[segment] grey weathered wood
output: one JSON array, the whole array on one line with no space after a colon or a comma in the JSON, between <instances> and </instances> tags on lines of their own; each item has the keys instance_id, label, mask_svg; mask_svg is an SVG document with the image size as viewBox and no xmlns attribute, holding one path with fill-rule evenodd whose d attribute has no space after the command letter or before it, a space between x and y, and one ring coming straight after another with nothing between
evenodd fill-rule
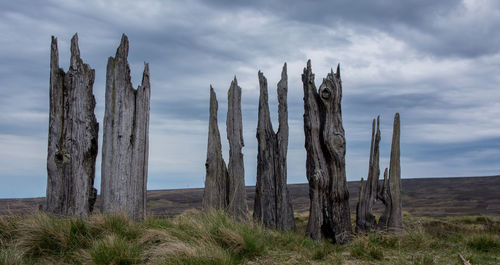
<instances>
[{"instance_id":1,"label":"grey weathered wood","mask_svg":"<svg viewBox=\"0 0 500 265\"><path fill-rule=\"evenodd\" d=\"M257 175L256 191L253 216L255 220L263 224L267 227L275 228L283 230L294 230L295 226L293 210L289 196L287 185L287 164L286 160L288 143L288 125L287 92L288 88L286 62L283 67L281 79L278 84L278 89L277 89L279 105L278 109L279 121L279 126L278 133L274 133L270 117L268 102L268 95L267 80L261 72L258 73L260 88L258 123L257 132L256 136L258 140Z\"/></svg>"},{"instance_id":2,"label":"grey weathered wood","mask_svg":"<svg viewBox=\"0 0 500 265\"><path fill-rule=\"evenodd\" d=\"M371 215L371 216L367 214L366 203L367 205L367 199L366 195L367 183L363 178L361 178L359 192L358 202L356 206L356 232L370 231L371 227L371 218L369 218L373 216L373 220L375 216ZM368 216L367 215L370 217L366 218Z\"/></svg>"},{"instance_id":3,"label":"grey weathered wood","mask_svg":"<svg viewBox=\"0 0 500 265\"><path fill-rule=\"evenodd\" d=\"M377 117L377 120L373 119L372 126L372 132L368 174L366 182L361 181L359 199L356 210L356 227L358 231L369 231L376 227L376 219L372 212L373 207L376 201L377 197L378 182L380 173L379 164L379 155L380 131L379 127L380 117Z\"/></svg>"},{"instance_id":4,"label":"grey weathered wood","mask_svg":"<svg viewBox=\"0 0 500 265\"><path fill-rule=\"evenodd\" d=\"M389 182L390 190L389 190L391 201L391 208L390 214L388 220L388 229L391 231L398 231L403 229L402 216L402 208L401 185L401 179L400 156L400 117L399 113L396 113L394 118L393 131L393 135L391 147L391 152L389 172Z\"/></svg>"},{"instance_id":5,"label":"grey weathered wood","mask_svg":"<svg viewBox=\"0 0 500 265\"><path fill-rule=\"evenodd\" d=\"M280 80L277 85L278 109L278 116L279 126L277 134L276 132L278 150L277 163L276 183L277 191L276 189L277 213L277 228L285 230L295 230L295 225L294 214L289 191L287 185L287 156L289 132L288 121L288 106L287 102L288 86L287 66L285 62L283 67Z\"/></svg>"},{"instance_id":6,"label":"grey weathered wood","mask_svg":"<svg viewBox=\"0 0 500 265\"><path fill-rule=\"evenodd\" d=\"M310 202L310 214L306 233L313 239L332 238L335 243L347 243L351 238L351 226L349 206L349 194L347 187L345 168L345 157L346 145L344 131L342 123L341 104L342 90L339 66L336 73L330 72L322 83L317 93L310 61L308 61L307 66L304 70L302 76L304 91L304 119L305 147L307 152L306 173L309 182Z\"/></svg>"},{"instance_id":7,"label":"grey weathered wood","mask_svg":"<svg viewBox=\"0 0 500 265\"><path fill-rule=\"evenodd\" d=\"M377 199L381 201L384 205L384 211L382 215L381 215L377 224L377 229L384 230L388 229L387 228L387 222L390 214L391 208L390 190L388 174L388 168L385 168L384 175L383 185L379 186L377 197Z\"/></svg>"},{"instance_id":8,"label":"grey weathered wood","mask_svg":"<svg viewBox=\"0 0 500 265\"><path fill-rule=\"evenodd\" d=\"M243 155L241 150L244 145L242 130L241 97L241 87L238 86L236 76L231 83L228 93L228 107L226 123L227 136L229 143L228 182L228 210L231 215L238 219L243 220L247 219L247 214L248 210L246 202L246 195L244 177L244 168Z\"/></svg>"},{"instance_id":9,"label":"grey weathered wood","mask_svg":"<svg viewBox=\"0 0 500 265\"><path fill-rule=\"evenodd\" d=\"M95 101L93 93L93 88L95 73L88 64L84 64L80 56L77 33L71 40L71 51L70 68L66 74L58 65L58 56L57 39L52 35L50 73L50 102L47 169L48 175L45 210L55 214L86 216L92 211L97 194L97 190L93 187L95 174L95 164L98 148L98 124L94 115Z\"/></svg>"},{"instance_id":10,"label":"grey weathered wood","mask_svg":"<svg viewBox=\"0 0 500 265\"><path fill-rule=\"evenodd\" d=\"M267 80L260 70L258 73L260 88L258 119L258 123L256 136L258 141L257 170L256 190L255 193L254 212L253 214L254 220L263 224L267 227L276 227L277 212L276 197L275 160L277 155L277 142L276 135L273 130L269 112L268 101Z\"/></svg>"},{"instance_id":11,"label":"grey weathered wood","mask_svg":"<svg viewBox=\"0 0 500 265\"><path fill-rule=\"evenodd\" d=\"M401 179L400 158L400 117L398 112L394 118L393 133L389 173L386 167L384 174L384 184L379 190L377 198L382 201L385 207L384 213L380 218L377 226L379 229L397 232L403 230L402 215Z\"/></svg>"},{"instance_id":12,"label":"grey weathered wood","mask_svg":"<svg viewBox=\"0 0 500 265\"><path fill-rule=\"evenodd\" d=\"M116 212L121 211L126 213L131 217L138 220L144 218L146 213L146 189L148 169L149 138L150 82L149 66L146 62L141 84L136 91L132 86L129 65L127 59L129 48L128 36L123 35L115 56L108 59L106 83L105 114L104 118L101 186L102 212Z\"/></svg>"},{"instance_id":13,"label":"grey weathered wood","mask_svg":"<svg viewBox=\"0 0 500 265\"><path fill-rule=\"evenodd\" d=\"M215 209L226 210L228 203L228 172L222 154L222 150L220 134L218 126L217 114L218 110L218 103L214 89L210 86L209 124L208 139L206 164L205 162L206 172L205 185L202 203L203 208L207 210L210 209Z\"/></svg>"}]
</instances>

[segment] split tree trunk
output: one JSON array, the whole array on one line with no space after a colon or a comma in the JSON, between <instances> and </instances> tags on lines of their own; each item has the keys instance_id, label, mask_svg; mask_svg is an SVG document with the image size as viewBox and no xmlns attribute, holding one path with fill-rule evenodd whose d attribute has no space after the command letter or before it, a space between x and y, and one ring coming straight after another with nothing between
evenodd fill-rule
<instances>
[{"instance_id":1,"label":"split tree trunk","mask_svg":"<svg viewBox=\"0 0 500 265\"><path fill-rule=\"evenodd\" d=\"M379 221L377 225L377 228L381 230L386 230L387 228L387 224L391 209L390 187L389 185L388 170L389 169L385 168L384 175L383 185L380 187L377 195L377 199L381 201L384 205L384 211L382 215L380 216Z\"/></svg>"},{"instance_id":2,"label":"split tree trunk","mask_svg":"<svg viewBox=\"0 0 500 265\"><path fill-rule=\"evenodd\" d=\"M396 113L394 118L393 133L392 143L391 148L391 152L389 174L389 180L391 204L391 209L388 221L388 229L394 231L399 231L403 229L402 216L402 208L401 185L401 179L400 156L400 118L399 113Z\"/></svg>"},{"instance_id":3,"label":"split tree trunk","mask_svg":"<svg viewBox=\"0 0 500 265\"><path fill-rule=\"evenodd\" d=\"M379 123L380 117L377 117L377 120L373 119L372 126L372 132L368 174L366 182L361 181L359 199L356 210L356 228L360 231L369 231L375 228L376 224L376 219L372 212L373 207L376 201L378 182L380 173L379 164L379 143L381 138L380 135Z\"/></svg>"},{"instance_id":4,"label":"split tree trunk","mask_svg":"<svg viewBox=\"0 0 500 265\"><path fill-rule=\"evenodd\" d=\"M295 225L292 206L287 187L287 163L286 161L288 142L287 81L286 63L283 67L281 79L278 84L279 118L279 126L278 133L275 134L271 123L269 110L267 80L261 72L258 73L260 86L259 111L257 132L258 146L257 169L257 178L253 218L257 221L263 224L267 227L285 230L295 230Z\"/></svg>"},{"instance_id":5,"label":"split tree trunk","mask_svg":"<svg viewBox=\"0 0 500 265\"><path fill-rule=\"evenodd\" d=\"M215 209L226 210L228 203L228 172L222 155L222 151L220 135L217 118L218 106L217 98L213 88L210 86L210 105L208 141L207 150L207 157L205 165L206 169L206 173L204 193L202 203L204 209Z\"/></svg>"},{"instance_id":6,"label":"split tree trunk","mask_svg":"<svg viewBox=\"0 0 500 265\"><path fill-rule=\"evenodd\" d=\"M341 105L342 91L339 66L336 73L331 72L323 81L317 93L314 81L314 74L312 73L310 61L308 61L307 66L304 70L302 77L304 88L304 119L305 147L307 152L306 173L309 182L310 204L310 212L307 230L307 234L313 239L332 238L335 243L347 243L351 237L351 226L349 206L349 193L347 187L345 168L345 154L346 148L344 131L342 123Z\"/></svg>"},{"instance_id":7,"label":"split tree trunk","mask_svg":"<svg viewBox=\"0 0 500 265\"><path fill-rule=\"evenodd\" d=\"M379 218L378 229L387 230L395 232L399 232L403 229L402 216L401 178L400 161L400 120L399 113L396 113L394 120L393 134L390 163L389 174L387 168L385 169L384 176L384 184L377 195L378 199L382 201L385 207L384 214Z\"/></svg>"},{"instance_id":8,"label":"split tree trunk","mask_svg":"<svg viewBox=\"0 0 500 265\"><path fill-rule=\"evenodd\" d=\"M102 176L101 188L102 208L103 212L115 212L122 211L137 220L144 219L146 212L146 186L147 182L149 142L148 138L150 102L150 81L148 64L146 62L141 86L134 90L131 83L130 70L127 59L129 48L128 36L123 35L115 57L108 58L106 85L105 111L103 137Z\"/></svg>"},{"instance_id":9,"label":"split tree trunk","mask_svg":"<svg viewBox=\"0 0 500 265\"><path fill-rule=\"evenodd\" d=\"M241 150L244 145L242 130L241 97L241 87L238 86L236 76L231 84L228 93L228 107L226 123L227 136L229 143L230 151L229 151L228 174L228 209L231 215L240 220L246 220L248 208L246 202L246 194L244 178L244 168L243 155Z\"/></svg>"},{"instance_id":10,"label":"split tree trunk","mask_svg":"<svg viewBox=\"0 0 500 265\"><path fill-rule=\"evenodd\" d=\"M98 124L94 115L95 101L93 93L93 88L95 73L88 64L84 64L80 56L77 33L71 39L71 51L70 68L66 74L58 65L58 56L57 39L52 35L50 73L50 103L47 170L48 175L45 210L51 213L66 215L87 216L93 209L97 194L97 190L93 187L95 174L95 165L98 148Z\"/></svg>"}]
</instances>

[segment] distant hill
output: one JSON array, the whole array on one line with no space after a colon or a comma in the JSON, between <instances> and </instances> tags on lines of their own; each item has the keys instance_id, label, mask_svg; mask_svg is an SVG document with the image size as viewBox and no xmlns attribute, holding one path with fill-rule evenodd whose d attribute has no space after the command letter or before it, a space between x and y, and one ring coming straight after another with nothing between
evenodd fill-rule
<instances>
[{"instance_id":1,"label":"distant hill","mask_svg":"<svg viewBox=\"0 0 500 265\"><path fill-rule=\"evenodd\" d=\"M500 176L482 177L438 178L403 179L403 211L416 216L446 216L483 215L493 215L500 216ZM194 189L160 190L149 190L147 204L149 214L157 216L174 216L193 208L200 209L203 192L202 188ZM0 199L0 214L26 214L38 209L44 198L26 198L22 199ZM308 184L289 184L288 186L292 199L293 206L295 212L307 212L309 208ZM359 191L359 181L348 182L350 197L351 211L354 215ZM249 210L253 209L255 186L246 186ZM383 206L378 202L374 211L380 213Z\"/></svg>"}]
</instances>

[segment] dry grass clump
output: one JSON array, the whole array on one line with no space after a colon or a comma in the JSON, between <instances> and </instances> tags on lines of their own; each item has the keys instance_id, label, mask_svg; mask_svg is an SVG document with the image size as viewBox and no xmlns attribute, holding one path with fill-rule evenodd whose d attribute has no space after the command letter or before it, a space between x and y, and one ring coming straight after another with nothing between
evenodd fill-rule
<instances>
[{"instance_id":1,"label":"dry grass clump","mask_svg":"<svg viewBox=\"0 0 500 265\"><path fill-rule=\"evenodd\" d=\"M259 226L249 223L240 223L235 221L224 213L215 211L203 214L197 211L190 211L173 219L169 225L163 224L164 232L161 236L157 233L151 231L145 235L146 241L150 242L154 241L158 242L149 251L155 253L157 258L166 264L232 264L241 262L245 259L250 259L253 257L265 254L265 245L268 240L268 233ZM156 222L153 226L157 226Z\"/></svg>"},{"instance_id":2,"label":"dry grass clump","mask_svg":"<svg viewBox=\"0 0 500 265\"><path fill-rule=\"evenodd\" d=\"M307 215L301 214L296 216L297 232L285 232L266 229L252 222L237 222L223 212L211 212L189 211L174 218L163 219L149 217L142 222L134 222L122 214L108 215L96 215L86 218L55 217L40 213L25 217L13 216L0 216L0 264L454 264L459 263L458 257L459 253L473 264L500 264L500 235L497 231L500 218L492 217L430 218L405 216L405 229L402 233L394 234L378 231L356 235L351 243L344 245L335 245L328 241L314 241L304 236L305 227L307 223Z\"/></svg>"},{"instance_id":3,"label":"dry grass clump","mask_svg":"<svg viewBox=\"0 0 500 265\"><path fill-rule=\"evenodd\" d=\"M114 234L107 235L103 238L98 240L93 243L87 254L84 252L82 261L86 263L100 264L104 265L109 264L119 264L121 265L138 264L142 263L141 253L141 249L139 245L125 239L121 236Z\"/></svg>"}]
</instances>

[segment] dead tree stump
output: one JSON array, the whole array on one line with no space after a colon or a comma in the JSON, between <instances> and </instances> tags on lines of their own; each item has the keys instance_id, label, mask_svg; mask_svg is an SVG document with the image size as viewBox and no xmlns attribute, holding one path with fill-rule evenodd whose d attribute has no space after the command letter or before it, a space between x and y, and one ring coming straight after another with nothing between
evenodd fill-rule
<instances>
[{"instance_id":1,"label":"dead tree stump","mask_svg":"<svg viewBox=\"0 0 500 265\"><path fill-rule=\"evenodd\" d=\"M393 135L391 147L391 151L389 173L389 184L390 188L389 190L391 201L391 208L390 214L388 220L388 229L394 231L399 231L403 229L402 216L402 208L401 185L401 179L400 156L400 118L399 113L396 113L394 118L393 131Z\"/></svg>"},{"instance_id":2,"label":"dead tree stump","mask_svg":"<svg viewBox=\"0 0 500 265\"><path fill-rule=\"evenodd\" d=\"M376 227L376 219L372 212L372 210L377 198L377 191L380 172L379 165L379 153L380 131L379 127L380 117L377 117L377 120L373 119L372 126L372 132L370 152L369 163L369 169L366 183L361 180L359 198L356 210L356 229L359 231L370 231Z\"/></svg>"},{"instance_id":3,"label":"dead tree stump","mask_svg":"<svg viewBox=\"0 0 500 265\"><path fill-rule=\"evenodd\" d=\"M128 61L129 42L127 36L123 35L115 56L108 58L106 82L105 110L103 136L102 175L101 188L102 208L103 212L115 212L122 211L137 220L144 219L146 212L146 191L148 168L149 138L148 140L150 101L150 80L148 63L145 64L142 83L136 91L132 86Z\"/></svg>"},{"instance_id":4,"label":"dead tree stump","mask_svg":"<svg viewBox=\"0 0 500 265\"><path fill-rule=\"evenodd\" d=\"M222 154L222 149L220 135L217 118L218 104L216 94L211 86L210 88L209 127L208 135L207 154L206 164L205 162L206 172L205 185L202 203L203 208L207 210L212 209L226 210L228 203L228 172Z\"/></svg>"},{"instance_id":5,"label":"dead tree stump","mask_svg":"<svg viewBox=\"0 0 500 265\"><path fill-rule=\"evenodd\" d=\"M230 214L237 219L242 220L246 220L248 210L246 202L246 194L244 178L244 166L243 155L241 150L244 145L242 129L241 96L241 87L238 86L236 76L231 83L228 93L228 107L226 123L227 136L229 143L230 150L229 151L228 174L228 209Z\"/></svg>"},{"instance_id":6,"label":"dead tree stump","mask_svg":"<svg viewBox=\"0 0 500 265\"><path fill-rule=\"evenodd\" d=\"M95 175L95 165L98 148L98 125L94 112L96 102L93 93L93 88L95 73L88 64L84 64L80 56L77 33L71 40L71 53L70 66L67 74L59 66L57 40L52 35L50 71L50 102L47 169L48 180L47 184L45 210L51 213L64 215L87 216L92 211L97 194L97 190L93 187Z\"/></svg>"},{"instance_id":7,"label":"dead tree stump","mask_svg":"<svg viewBox=\"0 0 500 265\"><path fill-rule=\"evenodd\" d=\"M341 106L342 90L339 66L335 74L332 70L323 81L317 93L316 89L310 59L303 71L302 77L304 92L304 119L305 147L307 152L306 173L309 184L310 202L310 213L307 228L307 234L313 239L331 238L336 243L347 243L351 237L351 225L349 205L349 193L347 187L345 167L345 157L346 145L342 119Z\"/></svg>"},{"instance_id":8,"label":"dead tree stump","mask_svg":"<svg viewBox=\"0 0 500 265\"><path fill-rule=\"evenodd\" d=\"M382 215L380 217L377 226L378 229L382 230L386 230L387 228L387 222L390 214L391 208L390 190L388 174L388 170L389 169L385 168L384 175L383 185L379 187L377 197L377 199L381 201L384 205L384 211Z\"/></svg>"},{"instance_id":9,"label":"dead tree stump","mask_svg":"<svg viewBox=\"0 0 500 265\"><path fill-rule=\"evenodd\" d=\"M285 230L294 230L295 226L293 210L287 187L287 164L286 160L288 143L288 124L287 93L288 89L287 82L287 69L285 64L283 67L281 79L278 84L277 92L278 94L279 108L278 112L279 118L279 126L278 133L274 132L270 118L268 99L268 95L267 80L261 72L258 73L260 90L258 124L256 136L258 140L257 175L256 191L255 195L254 212L253 216L255 220L263 224L267 227Z\"/></svg>"},{"instance_id":10,"label":"dead tree stump","mask_svg":"<svg viewBox=\"0 0 500 265\"><path fill-rule=\"evenodd\" d=\"M385 207L384 213L380 218L377 227L382 230L387 230L395 232L399 232L403 229L402 216L401 178L400 161L400 120L399 113L396 113L394 118L393 133L391 152L389 174L386 167L384 174L384 184L379 190L377 198L382 201Z\"/></svg>"}]
</instances>

